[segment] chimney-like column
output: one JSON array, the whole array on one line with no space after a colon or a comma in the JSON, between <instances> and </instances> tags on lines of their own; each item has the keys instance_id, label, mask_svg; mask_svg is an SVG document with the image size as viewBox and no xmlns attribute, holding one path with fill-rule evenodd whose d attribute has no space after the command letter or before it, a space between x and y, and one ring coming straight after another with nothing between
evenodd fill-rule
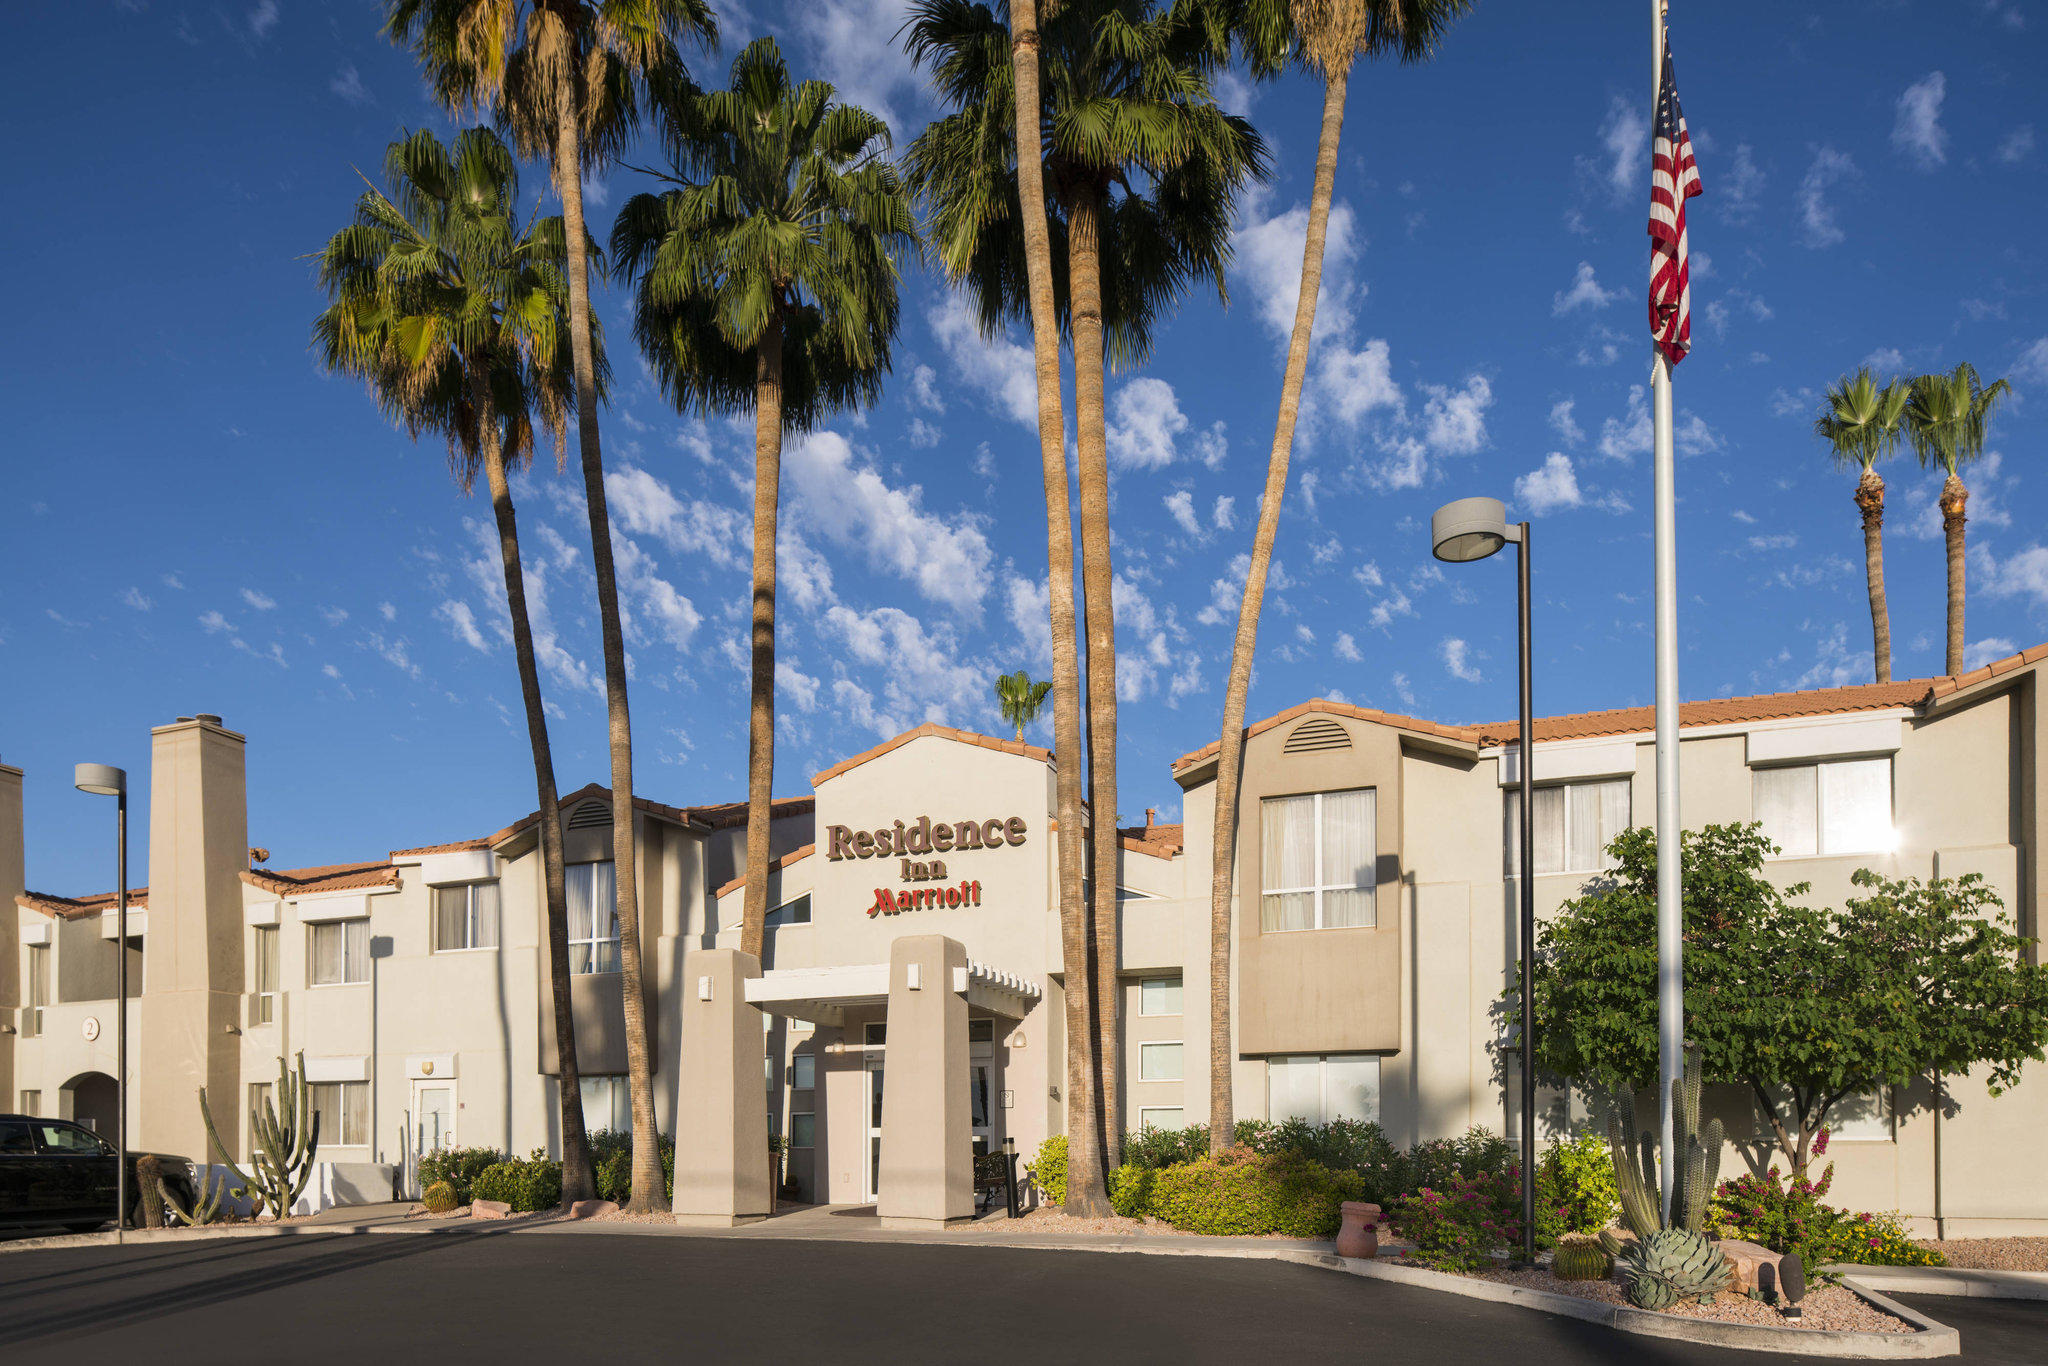
<instances>
[{"instance_id":1,"label":"chimney-like column","mask_svg":"<svg viewBox=\"0 0 2048 1366\"><path fill-rule=\"evenodd\" d=\"M148 922L145 934L136 1120L138 1144L200 1160L212 1158L196 1094L205 1086L225 1143L238 1149L242 1108L238 1027L244 983L244 916L241 873L248 868L245 737L222 726L220 717L201 713L152 730Z\"/></svg>"},{"instance_id":2,"label":"chimney-like column","mask_svg":"<svg viewBox=\"0 0 2048 1366\"><path fill-rule=\"evenodd\" d=\"M22 770L0 762L0 1022L8 1027L0 1033L0 1109L12 1110L18 1102L16 1065L17 1013L20 1005L21 951L19 932L20 914L16 899L25 889L25 851Z\"/></svg>"}]
</instances>

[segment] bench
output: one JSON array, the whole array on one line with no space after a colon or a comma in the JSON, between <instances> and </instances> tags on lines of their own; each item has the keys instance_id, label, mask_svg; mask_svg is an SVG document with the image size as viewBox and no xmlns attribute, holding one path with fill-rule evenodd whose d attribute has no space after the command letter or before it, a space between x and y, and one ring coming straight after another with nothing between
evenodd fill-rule
<instances>
[{"instance_id":1,"label":"bench","mask_svg":"<svg viewBox=\"0 0 2048 1366\"><path fill-rule=\"evenodd\" d=\"M985 1213L993 1203L1000 1201L1014 1210L1010 1202L1011 1182L1009 1159L1004 1153L976 1154L974 1161L974 1188L977 1214Z\"/></svg>"}]
</instances>

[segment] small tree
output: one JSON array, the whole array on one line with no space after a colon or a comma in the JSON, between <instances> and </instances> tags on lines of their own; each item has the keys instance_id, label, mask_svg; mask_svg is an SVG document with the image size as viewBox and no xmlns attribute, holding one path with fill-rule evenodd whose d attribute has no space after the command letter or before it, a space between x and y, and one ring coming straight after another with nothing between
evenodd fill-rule
<instances>
[{"instance_id":1,"label":"small tree","mask_svg":"<svg viewBox=\"0 0 2048 1366\"><path fill-rule=\"evenodd\" d=\"M994 685L994 691L1003 720L1013 726L1016 739L1021 743L1026 728L1037 718L1053 688L1052 681L1033 681L1025 670L1021 668L1014 673L998 677Z\"/></svg>"},{"instance_id":2,"label":"small tree","mask_svg":"<svg viewBox=\"0 0 2048 1366\"><path fill-rule=\"evenodd\" d=\"M1763 860L1776 847L1753 824L1713 826L1682 836L1686 1032L1708 1081L1747 1085L1793 1170L1803 1169L1831 1109L1844 1097L1988 1064L1993 1095L2015 1083L2025 1060L2042 1060L2048 1041L2048 969L2027 963L2030 941L2011 932L1996 893L1979 877L1893 880L1862 869L1853 878L1864 893L1837 912L1800 903L1808 884L1778 888L1764 877ZM1541 928L1534 968L1537 1062L1547 1073L1617 1087L1648 1086L1657 1076L1656 843L1650 829L1624 831L1609 848L1619 864Z\"/></svg>"}]
</instances>

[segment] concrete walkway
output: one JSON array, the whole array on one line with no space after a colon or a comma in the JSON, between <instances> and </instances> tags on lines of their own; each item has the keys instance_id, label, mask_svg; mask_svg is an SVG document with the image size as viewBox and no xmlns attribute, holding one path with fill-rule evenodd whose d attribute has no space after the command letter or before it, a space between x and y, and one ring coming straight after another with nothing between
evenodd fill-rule
<instances>
[{"instance_id":1,"label":"concrete walkway","mask_svg":"<svg viewBox=\"0 0 2048 1366\"><path fill-rule=\"evenodd\" d=\"M1932 1295L2048 1301L2048 1272L1983 1270L1949 1267L1885 1267L1838 1264L1826 1269L1832 1274L1853 1276L1859 1282L1890 1295Z\"/></svg>"}]
</instances>

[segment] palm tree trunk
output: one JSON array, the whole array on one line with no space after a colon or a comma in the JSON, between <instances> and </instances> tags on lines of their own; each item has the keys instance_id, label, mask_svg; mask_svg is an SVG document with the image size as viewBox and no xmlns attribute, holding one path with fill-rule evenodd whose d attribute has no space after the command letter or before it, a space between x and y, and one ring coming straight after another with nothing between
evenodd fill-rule
<instances>
[{"instance_id":1,"label":"palm tree trunk","mask_svg":"<svg viewBox=\"0 0 2048 1366\"><path fill-rule=\"evenodd\" d=\"M750 696L748 805L741 951L759 959L764 947L771 826L774 753L774 700L776 559L783 392L782 328L779 315L772 316L757 347L751 687Z\"/></svg>"},{"instance_id":2,"label":"palm tree trunk","mask_svg":"<svg viewBox=\"0 0 2048 1366\"><path fill-rule=\"evenodd\" d=\"M1121 1107L1117 901L1119 842L1117 835L1117 684L1105 423L1105 376L1100 247L1102 189L1088 184L1076 194L1070 215L1070 266L1075 382L1083 610L1087 640L1086 662L1091 859L1090 917L1095 954L1096 1064L1105 1174L1119 1163L1122 1132Z\"/></svg>"},{"instance_id":3,"label":"palm tree trunk","mask_svg":"<svg viewBox=\"0 0 2048 1366\"><path fill-rule=\"evenodd\" d=\"M1854 499L1862 515L1866 557L1866 577L1873 625L1874 675L1876 683L1891 682L1891 634L1884 580L1882 533L1885 491L1884 481L1874 470L1866 468L1859 480Z\"/></svg>"},{"instance_id":4,"label":"palm tree trunk","mask_svg":"<svg viewBox=\"0 0 2048 1366\"><path fill-rule=\"evenodd\" d=\"M1220 1153L1234 1142L1233 1027L1231 1004L1232 912L1244 721L1258 628L1284 493L1323 269L1326 236L1345 109L1348 69L1328 72L1313 189L1304 246L1299 298L1289 348L1277 421L1227 682L1215 790L1210 932L1210 1147Z\"/></svg>"},{"instance_id":5,"label":"palm tree trunk","mask_svg":"<svg viewBox=\"0 0 2048 1366\"><path fill-rule=\"evenodd\" d=\"M486 418L480 418L484 464L498 531L516 658L537 786L540 838L560 1110L564 1200L589 1199L596 1194L580 1094L580 1075L576 1052L568 950L564 849L555 776L523 579L515 516L496 426ZM471 379L472 400L480 416L491 412L486 384L479 370Z\"/></svg>"},{"instance_id":6,"label":"palm tree trunk","mask_svg":"<svg viewBox=\"0 0 2048 1366\"><path fill-rule=\"evenodd\" d=\"M1945 479L1939 502L1942 514L1947 560L1947 628L1946 673L1952 677L1964 672L1965 618L1965 536L1967 488L1956 474L1950 473Z\"/></svg>"},{"instance_id":7,"label":"palm tree trunk","mask_svg":"<svg viewBox=\"0 0 2048 1366\"><path fill-rule=\"evenodd\" d=\"M1110 1214L1094 1113L1094 1070L1089 1042L1093 1033L1087 909L1083 901L1082 756L1080 677L1074 594L1074 548L1061 396L1060 337L1053 292L1051 254L1043 175L1039 66L1041 58L1036 0L1012 0L1015 129L1021 214L1032 325L1042 470L1046 506L1053 691L1057 868L1064 990L1066 1060L1064 1097L1069 1159L1066 1210L1084 1218Z\"/></svg>"},{"instance_id":8,"label":"palm tree trunk","mask_svg":"<svg viewBox=\"0 0 2048 1366\"><path fill-rule=\"evenodd\" d=\"M632 752L625 654L602 465L588 285L589 278L580 168L581 152L573 78L567 63L560 63L556 83L557 126L554 165L557 192L563 204L569 271L570 338L575 381L578 437L592 545L606 681L613 810L615 903L620 939L624 1025L633 1118L631 1210L652 1211L666 1206L652 1084L652 1064L641 947L633 799Z\"/></svg>"}]
</instances>

